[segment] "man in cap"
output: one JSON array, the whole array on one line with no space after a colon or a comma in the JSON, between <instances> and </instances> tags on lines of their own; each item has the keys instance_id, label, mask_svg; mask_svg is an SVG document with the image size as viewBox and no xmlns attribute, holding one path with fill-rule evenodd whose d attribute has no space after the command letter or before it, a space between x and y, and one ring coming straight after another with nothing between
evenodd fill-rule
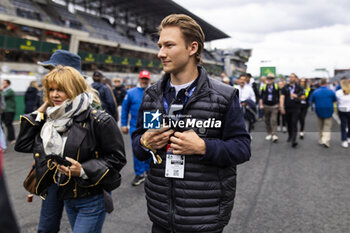
<instances>
[{"instance_id":1,"label":"man in cap","mask_svg":"<svg viewBox=\"0 0 350 233\"><path fill-rule=\"evenodd\" d=\"M267 77L267 84L264 84L261 88L261 93L259 101L260 109L265 111L264 112L265 122L267 133L268 134L265 139L269 141L272 140L273 142L277 142L278 138L277 133L277 118L279 107L279 90L278 86L274 81L274 74L270 73Z\"/></svg>"},{"instance_id":2,"label":"man in cap","mask_svg":"<svg viewBox=\"0 0 350 233\"><path fill-rule=\"evenodd\" d=\"M138 112L142 101L144 90L149 86L151 79L150 74L148 70L144 70L139 73L139 82L137 86L128 90L126 95L123 101L122 107L122 111L121 122L122 132L126 134L130 131L130 138L136 127ZM134 162L135 177L131 184L134 186L140 185L145 179L145 173L147 173L149 169L149 160L143 161L138 160L133 154ZM130 112L131 117L130 122L128 118ZM128 130L128 120L129 122L130 130Z\"/></svg>"},{"instance_id":3,"label":"man in cap","mask_svg":"<svg viewBox=\"0 0 350 233\"><path fill-rule=\"evenodd\" d=\"M112 116L115 117L116 115L116 108L112 93L108 86L104 83L103 82L104 75L99 71L95 71L93 74L93 81L94 81L91 86L96 90L99 92L99 96L102 104L102 108L108 113Z\"/></svg>"}]
</instances>

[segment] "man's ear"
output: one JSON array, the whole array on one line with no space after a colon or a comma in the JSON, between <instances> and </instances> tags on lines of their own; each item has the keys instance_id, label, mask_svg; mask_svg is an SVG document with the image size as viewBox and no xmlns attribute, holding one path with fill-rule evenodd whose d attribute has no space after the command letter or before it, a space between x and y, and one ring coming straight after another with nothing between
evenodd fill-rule
<instances>
[{"instance_id":1,"label":"man's ear","mask_svg":"<svg viewBox=\"0 0 350 233\"><path fill-rule=\"evenodd\" d=\"M194 41L192 42L191 42L189 46L190 50L190 54L191 56L197 53L199 48L198 46L198 42Z\"/></svg>"}]
</instances>

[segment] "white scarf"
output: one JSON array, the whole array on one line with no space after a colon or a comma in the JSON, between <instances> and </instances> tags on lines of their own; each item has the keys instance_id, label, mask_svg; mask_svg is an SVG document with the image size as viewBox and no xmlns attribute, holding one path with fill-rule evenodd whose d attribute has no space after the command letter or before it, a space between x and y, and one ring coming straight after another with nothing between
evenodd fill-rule
<instances>
[{"instance_id":1,"label":"white scarf","mask_svg":"<svg viewBox=\"0 0 350 233\"><path fill-rule=\"evenodd\" d=\"M54 154L59 155L61 154L63 145L63 140L60 134L68 131L72 124L73 117L77 116L88 108L92 102L93 98L92 94L88 93L82 93L74 98L73 100L68 100L64 101L61 105L53 107L48 107L46 111L47 119L41 130L40 136L41 136L45 153L48 155Z\"/></svg>"}]
</instances>

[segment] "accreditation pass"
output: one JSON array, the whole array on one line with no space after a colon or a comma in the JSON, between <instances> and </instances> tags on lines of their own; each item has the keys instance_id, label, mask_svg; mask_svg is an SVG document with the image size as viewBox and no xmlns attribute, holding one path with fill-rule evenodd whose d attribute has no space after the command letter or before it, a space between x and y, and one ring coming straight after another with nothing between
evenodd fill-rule
<instances>
[{"instance_id":1,"label":"accreditation pass","mask_svg":"<svg viewBox=\"0 0 350 233\"><path fill-rule=\"evenodd\" d=\"M165 177L172 178L176 178L183 179L184 177L185 158L185 156L184 155L180 155L168 154L167 153L166 158Z\"/></svg>"}]
</instances>

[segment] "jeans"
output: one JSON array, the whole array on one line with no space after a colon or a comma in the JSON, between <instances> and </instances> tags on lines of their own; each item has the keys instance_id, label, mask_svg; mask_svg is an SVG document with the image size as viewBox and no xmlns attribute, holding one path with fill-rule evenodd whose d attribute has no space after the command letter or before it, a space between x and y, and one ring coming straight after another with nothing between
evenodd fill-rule
<instances>
[{"instance_id":1,"label":"jeans","mask_svg":"<svg viewBox=\"0 0 350 233\"><path fill-rule=\"evenodd\" d=\"M76 199L64 200L64 204L69 221L72 229L72 233L98 233L102 232L102 229L106 214L104 207L104 198L103 194L99 194L91 197Z\"/></svg>"},{"instance_id":2,"label":"jeans","mask_svg":"<svg viewBox=\"0 0 350 233\"><path fill-rule=\"evenodd\" d=\"M8 149L7 148L6 142L3 130L1 126L1 119L0 122L0 147L4 150Z\"/></svg>"},{"instance_id":3,"label":"jeans","mask_svg":"<svg viewBox=\"0 0 350 233\"><path fill-rule=\"evenodd\" d=\"M341 122L341 139L342 141L346 141L349 137L350 139L350 112L346 112L338 111L340 120ZM346 128L348 128L347 132L346 129Z\"/></svg>"},{"instance_id":4,"label":"jeans","mask_svg":"<svg viewBox=\"0 0 350 233\"><path fill-rule=\"evenodd\" d=\"M63 207L63 201L59 201L57 197L58 186L54 184L51 184L48 189L48 194L45 200L42 201L39 224L38 229L38 233L55 233L59 232L60 228L60 223L62 215Z\"/></svg>"}]
</instances>

